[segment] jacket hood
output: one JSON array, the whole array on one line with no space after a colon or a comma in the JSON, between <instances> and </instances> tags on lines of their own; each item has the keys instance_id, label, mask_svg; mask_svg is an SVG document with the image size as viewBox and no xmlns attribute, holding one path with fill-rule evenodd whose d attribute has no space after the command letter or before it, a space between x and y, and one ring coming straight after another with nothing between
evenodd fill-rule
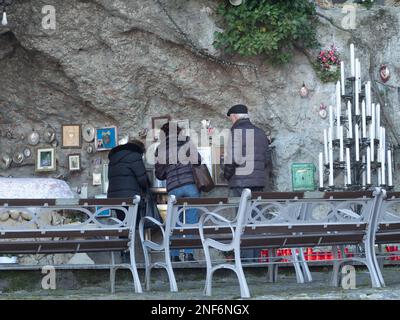
<instances>
[{"instance_id":1,"label":"jacket hood","mask_svg":"<svg viewBox=\"0 0 400 320\"><path fill-rule=\"evenodd\" d=\"M141 157L145 150L139 146L133 143L128 143L126 144L117 146L110 151L108 157L111 163L112 162L117 162L128 155L132 154L133 153L137 153Z\"/></svg>"}]
</instances>

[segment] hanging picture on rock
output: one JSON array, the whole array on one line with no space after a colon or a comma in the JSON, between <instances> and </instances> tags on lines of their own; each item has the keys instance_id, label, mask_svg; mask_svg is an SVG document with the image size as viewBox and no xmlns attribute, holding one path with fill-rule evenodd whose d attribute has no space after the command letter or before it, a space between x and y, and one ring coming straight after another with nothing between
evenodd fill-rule
<instances>
[{"instance_id":1,"label":"hanging picture on rock","mask_svg":"<svg viewBox=\"0 0 400 320\"><path fill-rule=\"evenodd\" d=\"M100 128L96 129L95 143L96 149L97 151L108 150L109 150L117 146L118 140L117 132L117 128L114 126L110 127L108 127Z\"/></svg>"},{"instance_id":2,"label":"hanging picture on rock","mask_svg":"<svg viewBox=\"0 0 400 320\"><path fill-rule=\"evenodd\" d=\"M80 171L81 169L81 167L80 154L71 154L69 155L68 156L68 162L69 170L72 171Z\"/></svg>"},{"instance_id":3,"label":"hanging picture on rock","mask_svg":"<svg viewBox=\"0 0 400 320\"><path fill-rule=\"evenodd\" d=\"M63 125L62 128L62 148L81 148L81 126L79 125Z\"/></svg>"},{"instance_id":4,"label":"hanging picture on rock","mask_svg":"<svg viewBox=\"0 0 400 320\"><path fill-rule=\"evenodd\" d=\"M56 170L55 152L55 148L39 148L38 150L37 148L36 159L36 167L35 167L37 172L54 171Z\"/></svg>"}]
</instances>

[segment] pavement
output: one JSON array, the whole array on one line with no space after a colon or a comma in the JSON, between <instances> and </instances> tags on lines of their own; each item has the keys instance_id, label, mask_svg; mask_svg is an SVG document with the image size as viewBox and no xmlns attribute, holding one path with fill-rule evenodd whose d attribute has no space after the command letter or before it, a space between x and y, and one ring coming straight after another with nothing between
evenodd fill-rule
<instances>
[{"instance_id":1,"label":"pavement","mask_svg":"<svg viewBox=\"0 0 400 320\"><path fill-rule=\"evenodd\" d=\"M177 272L177 278L179 293L170 293L166 275L162 270L155 270L152 279L152 287L150 291L139 294L134 293L132 282L129 279L129 273L117 275L116 294L111 294L109 290L108 272L94 271L99 277L90 281L81 281L73 280L74 286L68 286L71 280L66 279L57 283L56 290L44 290L40 288L20 289L12 291L3 288L0 298L5 300L10 299L24 300L28 299L49 300L56 300L60 299L73 300L140 300L144 299L157 300L173 300L234 299L240 299L239 287L235 275L228 270L216 271L213 289L213 297L208 297L203 294L205 270L182 270ZM326 299L330 300L365 299L375 300L388 299L400 299L400 267L385 267L383 274L386 282L386 287L378 289L371 288L369 275L366 269L356 269L356 289L346 289L333 287L329 285L330 269L326 268L321 268L317 270L312 270L313 283L298 284L292 269L280 269L277 283L267 283L266 268L257 268L257 270L245 270L246 275L252 299L267 300ZM141 281L144 273L140 273Z\"/></svg>"}]
</instances>

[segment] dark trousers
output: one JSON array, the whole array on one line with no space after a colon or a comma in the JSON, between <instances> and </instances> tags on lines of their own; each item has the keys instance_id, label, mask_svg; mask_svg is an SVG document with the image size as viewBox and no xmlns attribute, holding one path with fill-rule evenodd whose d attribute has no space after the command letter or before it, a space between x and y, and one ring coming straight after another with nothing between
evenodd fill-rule
<instances>
[{"instance_id":1,"label":"dark trousers","mask_svg":"<svg viewBox=\"0 0 400 320\"><path fill-rule=\"evenodd\" d=\"M260 254L261 250L262 249L245 249L241 250L241 257L243 261L256 262ZM240 197L244 188L238 187L234 188L230 188L229 196L238 197ZM249 189L253 192L260 192L264 191L264 187L249 187Z\"/></svg>"}]
</instances>

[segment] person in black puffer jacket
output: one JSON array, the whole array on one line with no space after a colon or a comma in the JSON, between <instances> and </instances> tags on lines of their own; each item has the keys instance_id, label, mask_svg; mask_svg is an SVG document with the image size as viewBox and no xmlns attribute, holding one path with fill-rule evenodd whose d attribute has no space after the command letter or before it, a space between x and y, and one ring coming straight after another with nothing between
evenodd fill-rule
<instances>
[{"instance_id":1,"label":"person in black puffer jacket","mask_svg":"<svg viewBox=\"0 0 400 320\"><path fill-rule=\"evenodd\" d=\"M174 195L178 198L193 197L199 197L200 194L195 182L192 169L192 165L201 165L201 157L196 148L187 136L184 141L180 141L180 135L181 129L174 123L167 123L161 128L162 136L160 144L156 150L155 155L156 157L155 174L158 180L166 180L168 195ZM185 222L189 224L198 223L197 210L191 209L186 211ZM184 249L184 261L194 261L193 253L193 249ZM171 255L172 261L176 262L180 261L178 250L171 250ZM180 154L186 155L188 162L179 160ZM170 126L174 126L175 132L170 131Z\"/></svg>"},{"instance_id":2,"label":"person in black puffer jacket","mask_svg":"<svg viewBox=\"0 0 400 320\"><path fill-rule=\"evenodd\" d=\"M149 181L143 161L143 154L145 150L144 144L138 140L132 140L126 144L117 146L110 151L108 156L109 160L108 174L109 184L107 195L108 198L128 198L143 194L149 187ZM122 212L118 211L117 214L118 219L123 220L124 217Z\"/></svg>"}]
</instances>

